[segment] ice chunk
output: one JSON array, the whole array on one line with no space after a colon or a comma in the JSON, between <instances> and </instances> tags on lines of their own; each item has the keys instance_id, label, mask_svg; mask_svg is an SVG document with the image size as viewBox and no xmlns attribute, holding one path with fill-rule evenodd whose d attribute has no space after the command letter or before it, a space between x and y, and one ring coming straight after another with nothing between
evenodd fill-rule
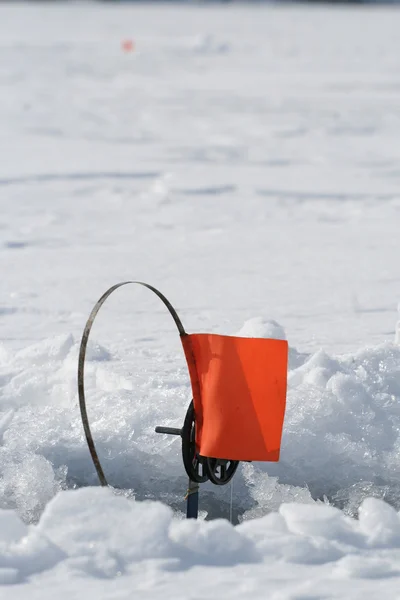
<instances>
[{"instance_id":1,"label":"ice chunk","mask_svg":"<svg viewBox=\"0 0 400 600\"><path fill-rule=\"evenodd\" d=\"M400 547L400 516L388 503L376 498L368 498L362 501L359 511L360 530L368 537L368 544L375 547L381 546L386 547L391 546L396 547Z\"/></svg>"},{"instance_id":2,"label":"ice chunk","mask_svg":"<svg viewBox=\"0 0 400 600\"><path fill-rule=\"evenodd\" d=\"M47 339L41 342L32 345L18 352L15 357L18 362L24 361L38 365L46 361L61 360L65 359L74 344L74 338L70 333L56 337Z\"/></svg>"}]
</instances>

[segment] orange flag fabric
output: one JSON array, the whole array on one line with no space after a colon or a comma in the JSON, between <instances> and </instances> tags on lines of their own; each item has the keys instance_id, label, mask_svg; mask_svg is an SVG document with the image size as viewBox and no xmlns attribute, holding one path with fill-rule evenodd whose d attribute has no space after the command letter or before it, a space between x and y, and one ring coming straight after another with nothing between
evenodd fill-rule
<instances>
[{"instance_id":1,"label":"orange flag fabric","mask_svg":"<svg viewBox=\"0 0 400 600\"><path fill-rule=\"evenodd\" d=\"M275 462L279 460L286 401L287 382L288 346L286 341L273 339L255 338L244 338L212 334L189 334L181 337L189 370L193 394L196 425L196 444L199 454L203 456L243 461L271 461Z\"/></svg>"}]
</instances>

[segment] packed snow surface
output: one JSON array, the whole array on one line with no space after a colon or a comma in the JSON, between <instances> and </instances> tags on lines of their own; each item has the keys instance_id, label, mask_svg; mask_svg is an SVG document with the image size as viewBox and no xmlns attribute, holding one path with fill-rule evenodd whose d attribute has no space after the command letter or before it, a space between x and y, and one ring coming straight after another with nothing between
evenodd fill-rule
<instances>
[{"instance_id":1,"label":"packed snow surface","mask_svg":"<svg viewBox=\"0 0 400 600\"><path fill-rule=\"evenodd\" d=\"M74 491L62 492L48 504L38 526L25 526L14 513L1 512L0 555L0 585L15 584L4 592L7 598L25 598L29 584L29 597L34 600L55 596L61 600L79 597L90 589L90 597L109 598L249 598L294 599L399 597L394 593L400 578L398 563L400 557L400 516L392 507L378 499L370 498L363 501L358 521L347 517L338 509L328 506L316 507L291 503L282 504L278 511L234 527L227 520L199 521L175 519L172 509L158 502L137 502L114 496L110 490L87 488Z\"/></svg>"},{"instance_id":2,"label":"packed snow surface","mask_svg":"<svg viewBox=\"0 0 400 600\"><path fill-rule=\"evenodd\" d=\"M257 598L290 599L397 597L400 584L400 328L399 302L400 210L400 41L397 9L371 7L120 5L97 4L45 5L0 4L0 267L3 275L0 296L0 582L0 598L95 597ZM92 305L111 284L132 279L147 281L161 290L177 309L187 331L286 338L290 345L287 406L280 463L241 464L231 487L201 486L201 521L184 521L186 479L181 462L179 439L153 433L155 425L181 426L191 396L188 374L174 323L157 297L135 285L116 291L99 313L90 338L86 368L88 410L93 434L110 489L99 489L80 423L76 377L80 337ZM133 52L123 52L122 41L133 39Z\"/></svg>"}]
</instances>

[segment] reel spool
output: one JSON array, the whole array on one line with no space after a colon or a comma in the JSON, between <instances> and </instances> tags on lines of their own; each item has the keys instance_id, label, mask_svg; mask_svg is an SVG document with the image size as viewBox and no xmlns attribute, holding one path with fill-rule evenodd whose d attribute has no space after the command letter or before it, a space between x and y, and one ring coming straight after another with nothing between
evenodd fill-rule
<instances>
[{"instance_id":1,"label":"reel spool","mask_svg":"<svg viewBox=\"0 0 400 600\"><path fill-rule=\"evenodd\" d=\"M216 485L225 485L230 482L234 475L239 465L239 461L237 461L226 459L220 459L208 457L205 460L206 467L206 471L211 482Z\"/></svg>"},{"instance_id":2,"label":"reel spool","mask_svg":"<svg viewBox=\"0 0 400 600\"><path fill-rule=\"evenodd\" d=\"M195 442L195 419L193 401L192 399L187 411L182 429L159 426L155 427L155 432L174 435L179 435L182 439L182 457L185 470L190 480L199 483L205 483L209 478L205 463L205 459L197 453Z\"/></svg>"},{"instance_id":3,"label":"reel spool","mask_svg":"<svg viewBox=\"0 0 400 600\"><path fill-rule=\"evenodd\" d=\"M172 434L181 436L182 440L182 457L184 466L189 479L197 483L204 483L209 480L216 485L224 485L230 482L236 471L240 461L234 461L227 459L220 459L209 457L204 457L197 453L195 441L195 417L193 401L192 399L187 411L182 429L159 426L155 428L156 433Z\"/></svg>"}]
</instances>

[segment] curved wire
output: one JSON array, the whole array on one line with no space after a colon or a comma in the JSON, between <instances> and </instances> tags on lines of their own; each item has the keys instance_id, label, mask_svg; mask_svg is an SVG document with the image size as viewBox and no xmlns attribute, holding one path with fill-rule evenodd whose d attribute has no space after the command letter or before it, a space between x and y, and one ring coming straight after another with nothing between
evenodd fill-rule
<instances>
[{"instance_id":1,"label":"curved wire","mask_svg":"<svg viewBox=\"0 0 400 600\"><path fill-rule=\"evenodd\" d=\"M87 413L84 384L84 372L86 352L90 332L94 321L100 309L109 296L116 290L121 287L130 284L136 284L141 285L149 289L157 295L167 308L173 318L181 337L186 335L185 330L176 311L164 295L154 287L143 282L137 281L126 281L112 286L99 299L92 310L86 323L83 333L80 346L78 364L78 387L79 403L82 422L89 450L101 485L106 487L108 484L101 465L95 446L91 432Z\"/></svg>"}]
</instances>

